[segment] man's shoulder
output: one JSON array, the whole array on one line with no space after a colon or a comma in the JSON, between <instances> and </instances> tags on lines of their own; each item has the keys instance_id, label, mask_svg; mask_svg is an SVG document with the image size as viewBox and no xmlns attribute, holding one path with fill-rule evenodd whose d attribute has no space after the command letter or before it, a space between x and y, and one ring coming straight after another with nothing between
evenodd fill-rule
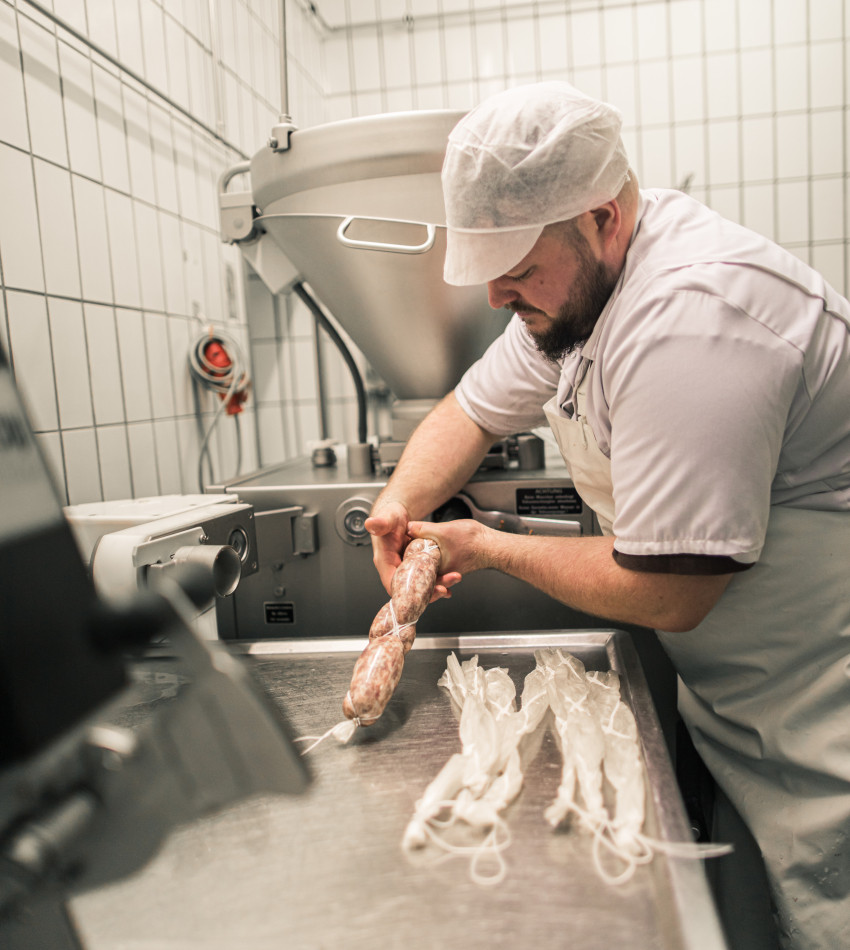
<instances>
[{"instance_id":1,"label":"man's shoulder","mask_svg":"<svg viewBox=\"0 0 850 950\"><path fill-rule=\"evenodd\" d=\"M641 192L641 217L627 261L626 288L633 293L659 292L666 294L679 287L710 292L711 287L721 290L728 280L772 284L778 280L819 296L823 282L811 268L769 238L724 217L696 199L675 190L650 189Z\"/></svg>"}]
</instances>

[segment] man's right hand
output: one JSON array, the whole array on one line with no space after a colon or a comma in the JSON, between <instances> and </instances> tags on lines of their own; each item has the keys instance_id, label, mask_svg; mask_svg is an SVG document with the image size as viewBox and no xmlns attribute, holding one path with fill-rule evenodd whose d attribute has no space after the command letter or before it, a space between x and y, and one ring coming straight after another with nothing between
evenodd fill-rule
<instances>
[{"instance_id":1,"label":"man's right hand","mask_svg":"<svg viewBox=\"0 0 850 950\"><path fill-rule=\"evenodd\" d=\"M402 559L404 551L411 538L407 532L411 511L401 498L415 507L414 516L420 518L451 497L472 477L497 436L483 429L465 413L452 391L437 404L413 432L385 488L378 497L365 527L372 537L373 560L383 586L390 593L393 576ZM438 578L432 600L450 596L449 589L460 580L460 573L450 572Z\"/></svg>"},{"instance_id":2,"label":"man's right hand","mask_svg":"<svg viewBox=\"0 0 850 950\"><path fill-rule=\"evenodd\" d=\"M373 561L385 590L390 593L393 576L402 559L404 550L411 539L408 534L409 514L404 505L396 501L390 501L380 506L365 522L365 527L371 536L373 551ZM456 572L450 572L438 578L431 601L452 596L449 589L461 580L461 575Z\"/></svg>"},{"instance_id":3,"label":"man's right hand","mask_svg":"<svg viewBox=\"0 0 850 950\"><path fill-rule=\"evenodd\" d=\"M399 502L392 501L382 505L365 521L365 528L370 533L373 551L373 560L383 585L389 594L393 574L401 562L404 549L408 541L407 530L409 515L404 505Z\"/></svg>"}]
</instances>

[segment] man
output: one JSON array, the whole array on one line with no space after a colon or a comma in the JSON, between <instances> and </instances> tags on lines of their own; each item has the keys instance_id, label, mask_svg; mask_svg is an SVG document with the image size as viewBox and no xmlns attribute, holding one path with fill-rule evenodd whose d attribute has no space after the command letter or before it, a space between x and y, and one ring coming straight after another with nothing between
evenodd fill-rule
<instances>
[{"instance_id":1,"label":"man","mask_svg":"<svg viewBox=\"0 0 850 950\"><path fill-rule=\"evenodd\" d=\"M771 885L781 945L795 950L850 946L850 488L850 306L819 275L778 247L675 191L639 190L620 140L620 114L563 83L543 83L499 93L464 117L450 136L442 174L448 226L445 278L451 284L487 283L491 305L515 311L505 332L416 430L367 524L380 577L387 588L409 537L434 537L444 550L438 597L469 571L491 568L524 580L572 607L616 621L655 627L680 676L680 710L697 748L758 842ZM466 483L494 438L540 425L548 420L580 494L597 514L605 536L567 539L502 534L469 520L432 525L419 521Z\"/></svg>"}]
</instances>

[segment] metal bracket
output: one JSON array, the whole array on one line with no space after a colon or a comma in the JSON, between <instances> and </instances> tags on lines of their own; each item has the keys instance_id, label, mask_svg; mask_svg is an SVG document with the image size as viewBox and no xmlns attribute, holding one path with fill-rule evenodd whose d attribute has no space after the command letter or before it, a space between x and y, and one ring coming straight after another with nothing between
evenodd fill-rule
<instances>
[{"instance_id":1,"label":"metal bracket","mask_svg":"<svg viewBox=\"0 0 850 950\"><path fill-rule=\"evenodd\" d=\"M292 555L301 557L316 553L319 547L318 536L318 512L306 512L302 506L290 506L268 511L255 513L258 521L264 521L268 518L273 516L276 522L278 518L287 518L290 523L290 536ZM270 521L267 527L271 527Z\"/></svg>"},{"instance_id":2,"label":"metal bracket","mask_svg":"<svg viewBox=\"0 0 850 950\"><path fill-rule=\"evenodd\" d=\"M299 556L304 556L315 553L318 548L318 534L317 513L304 512L292 520L292 531L293 553Z\"/></svg>"},{"instance_id":3,"label":"metal bracket","mask_svg":"<svg viewBox=\"0 0 850 950\"><path fill-rule=\"evenodd\" d=\"M178 548L190 545L201 545L207 540L202 528L198 526L184 531L178 532L141 543L133 550L132 555L133 566L139 569L143 569L150 565L157 563L167 563Z\"/></svg>"},{"instance_id":4,"label":"metal bracket","mask_svg":"<svg viewBox=\"0 0 850 950\"><path fill-rule=\"evenodd\" d=\"M269 148L276 152L287 151L290 146L290 136L292 132L297 131L297 126L294 125L288 115L281 115L278 123L273 126L268 143Z\"/></svg>"}]
</instances>

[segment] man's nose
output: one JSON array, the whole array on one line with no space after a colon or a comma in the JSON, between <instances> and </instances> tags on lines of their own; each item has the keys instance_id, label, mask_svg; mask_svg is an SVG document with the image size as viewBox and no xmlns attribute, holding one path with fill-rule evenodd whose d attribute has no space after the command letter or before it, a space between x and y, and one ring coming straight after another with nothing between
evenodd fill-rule
<instances>
[{"instance_id":1,"label":"man's nose","mask_svg":"<svg viewBox=\"0 0 850 950\"><path fill-rule=\"evenodd\" d=\"M511 288L507 278L500 277L487 283L489 305L494 309L501 309L507 304L516 299L518 295L515 290Z\"/></svg>"}]
</instances>

